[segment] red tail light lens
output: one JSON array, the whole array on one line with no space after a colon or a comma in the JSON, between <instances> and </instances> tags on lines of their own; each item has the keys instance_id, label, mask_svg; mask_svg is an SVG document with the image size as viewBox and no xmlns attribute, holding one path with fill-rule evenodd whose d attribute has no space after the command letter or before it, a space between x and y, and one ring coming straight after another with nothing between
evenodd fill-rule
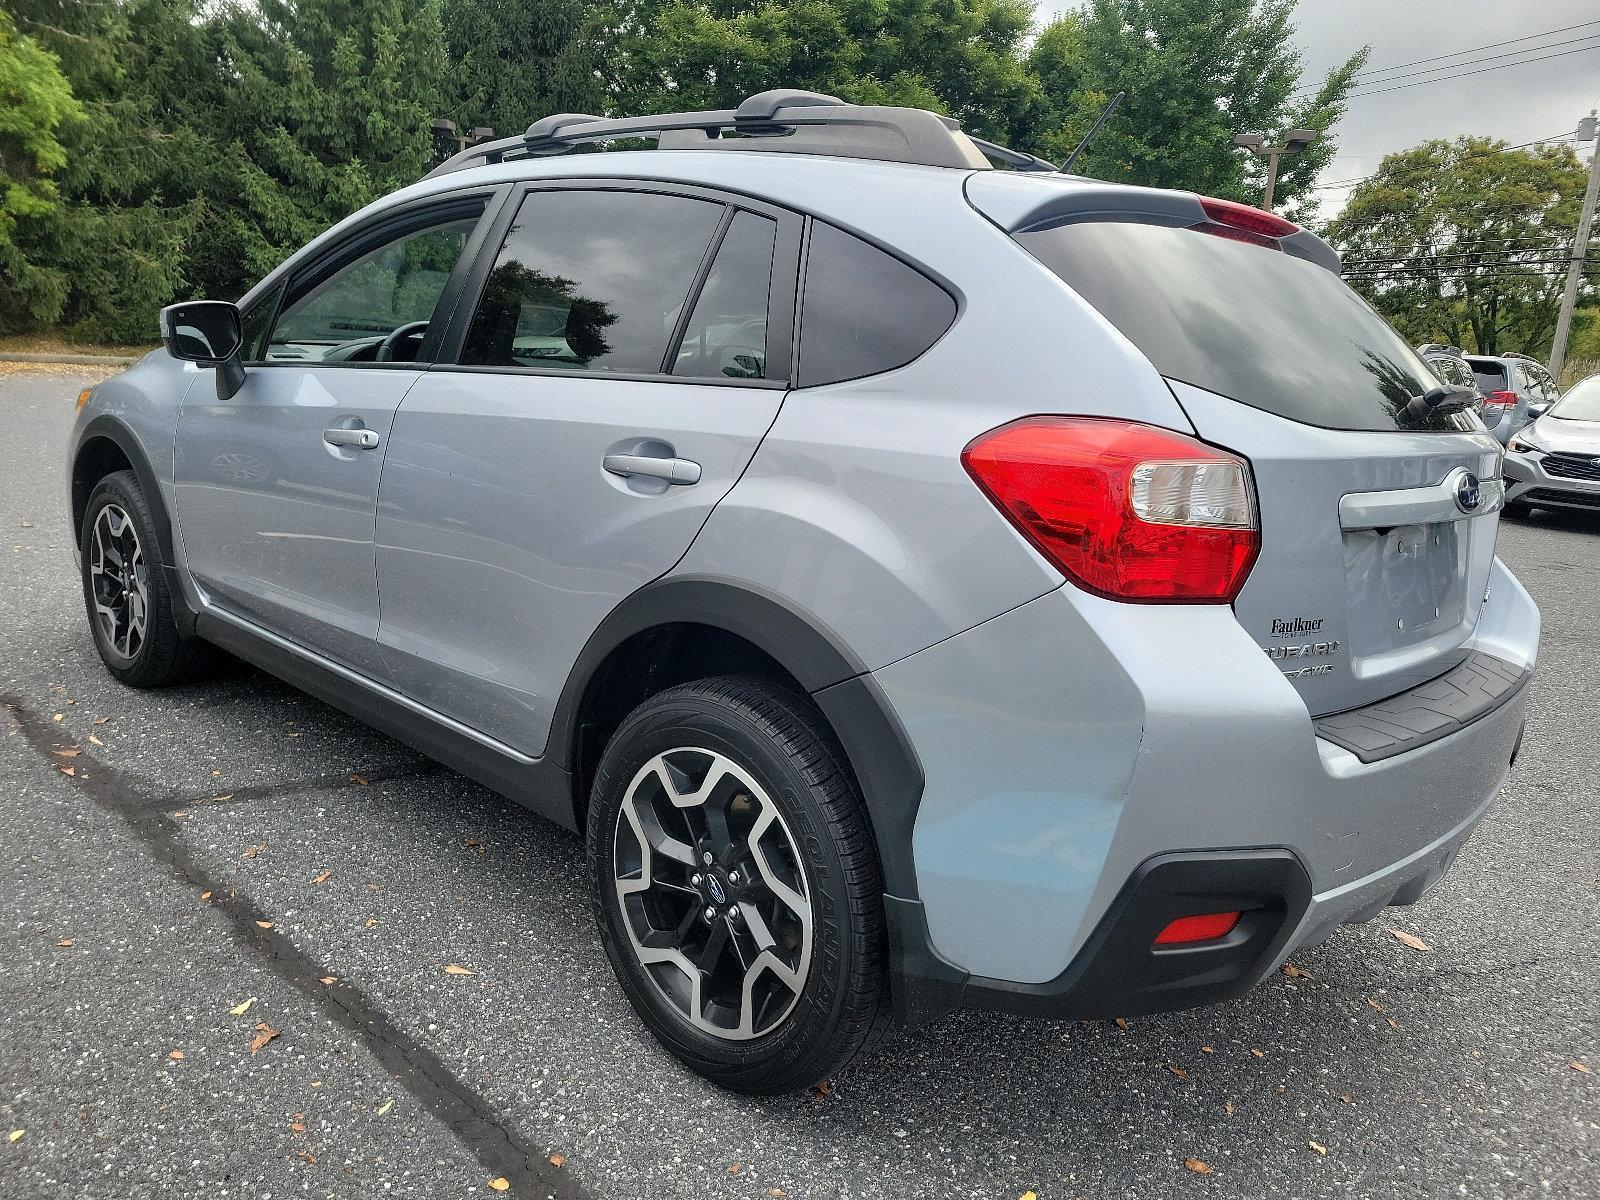
<instances>
[{"instance_id":1,"label":"red tail light lens","mask_svg":"<svg viewBox=\"0 0 1600 1200\"><path fill-rule=\"evenodd\" d=\"M1202 197L1199 202L1210 220L1220 225L1237 228L1269 238L1280 238L1300 232L1299 226L1273 213L1236 202L1206 197Z\"/></svg>"},{"instance_id":2,"label":"red tail light lens","mask_svg":"<svg viewBox=\"0 0 1600 1200\"><path fill-rule=\"evenodd\" d=\"M1153 940L1156 945L1182 944L1216 940L1227 935L1239 924L1241 914L1238 910L1178 918L1169 923Z\"/></svg>"},{"instance_id":3,"label":"red tail light lens","mask_svg":"<svg viewBox=\"0 0 1600 1200\"><path fill-rule=\"evenodd\" d=\"M1506 407L1514 407L1517 401L1517 396L1515 392L1502 390L1489 392L1484 395L1483 402L1485 406Z\"/></svg>"},{"instance_id":4,"label":"red tail light lens","mask_svg":"<svg viewBox=\"0 0 1600 1200\"><path fill-rule=\"evenodd\" d=\"M969 474L1009 520L1057 568L1079 587L1112 599L1149 603L1232 602L1256 559L1260 539L1246 462L1181 434L1145 425L1098 418L1042 416L1026 418L980 436L963 451L962 461Z\"/></svg>"}]
</instances>

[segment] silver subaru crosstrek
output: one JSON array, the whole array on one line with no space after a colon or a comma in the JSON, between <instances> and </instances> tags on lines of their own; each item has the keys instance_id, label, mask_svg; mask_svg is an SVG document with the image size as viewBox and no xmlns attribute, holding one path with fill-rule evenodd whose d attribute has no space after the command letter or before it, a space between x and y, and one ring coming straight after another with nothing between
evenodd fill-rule
<instances>
[{"instance_id":1,"label":"silver subaru crosstrek","mask_svg":"<svg viewBox=\"0 0 1600 1200\"><path fill-rule=\"evenodd\" d=\"M1277 216L1229 202L1067 176L928 113L777 91L730 110L617 120L565 114L466 152L343 222L291 257L238 303L181 303L162 314L165 347L87 397L70 446L70 494L89 623L107 669L134 687L171 683L220 645L586 836L595 914L617 980L647 1026L692 1069L740 1091L769 1092L812 1084L857 1055L886 1017L913 1023L965 1004L1057 1017L1129 1016L1237 997L1301 946L1420 897L1439 881L1502 784L1519 746L1540 615L1495 553L1502 451L1467 404L1339 279L1339 260L1321 240ZM576 145L641 137L657 149L561 155Z\"/></svg>"}]
</instances>

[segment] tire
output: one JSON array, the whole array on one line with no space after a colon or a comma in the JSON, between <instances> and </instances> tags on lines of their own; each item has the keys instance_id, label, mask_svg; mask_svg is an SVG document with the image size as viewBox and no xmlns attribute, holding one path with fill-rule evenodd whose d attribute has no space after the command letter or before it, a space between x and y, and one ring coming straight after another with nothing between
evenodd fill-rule
<instances>
[{"instance_id":1,"label":"tire","mask_svg":"<svg viewBox=\"0 0 1600 1200\"><path fill-rule=\"evenodd\" d=\"M607 955L629 1001L662 1044L691 1069L723 1087L749 1094L774 1094L800 1089L829 1077L862 1051L884 1026L884 937L881 872L864 806L832 733L804 695L778 681L755 675L731 675L678 685L643 702L620 725L599 762L587 818L587 847L596 916ZM691 955L711 970L690 972ZM711 957L711 942L720 936L720 952Z\"/></svg>"},{"instance_id":2,"label":"tire","mask_svg":"<svg viewBox=\"0 0 1600 1200\"><path fill-rule=\"evenodd\" d=\"M132 471L119 471L103 477L91 492L79 532L80 573L87 616L95 646L107 670L122 683L137 688L157 688L182 681L198 674L209 660L204 643L180 635L165 574L162 569L155 521L141 486Z\"/></svg>"}]
</instances>

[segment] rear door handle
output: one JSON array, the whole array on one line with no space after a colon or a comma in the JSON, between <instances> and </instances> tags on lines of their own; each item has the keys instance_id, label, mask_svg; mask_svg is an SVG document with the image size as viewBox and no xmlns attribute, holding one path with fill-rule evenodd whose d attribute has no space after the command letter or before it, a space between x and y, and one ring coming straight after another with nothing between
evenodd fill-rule
<instances>
[{"instance_id":1,"label":"rear door handle","mask_svg":"<svg viewBox=\"0 0 1600 1200\"><path fill-rule=\"evenodd\" d=\"M603 458L602 465L606 471L623 477L640 476L659 479L675 485L690 485L699 482L702 472L699 464L691 460L680 458L666 458L624 454L610 454Z\"/></svg>"},{"instance_id":2,"label":"rear door handle","mask_svg":"<svg viewBox=\"0 0 1600 1200\"><path fill-rule=\"evenodd\" d=\"M323 439L328 445L366 449L373 449L379 445L380 437L376 431L362 428L353 429L349 428L336 427L324 430Z\"/></svg>"}]
</instances>

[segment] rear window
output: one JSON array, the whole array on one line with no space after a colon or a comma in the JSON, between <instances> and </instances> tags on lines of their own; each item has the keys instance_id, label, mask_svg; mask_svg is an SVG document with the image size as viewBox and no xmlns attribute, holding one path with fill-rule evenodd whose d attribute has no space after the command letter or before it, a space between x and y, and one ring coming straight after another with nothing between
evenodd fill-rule
<instances>
[{"instance_id":1,"label":"rear window","mask_svg":"<svg viewBox=\"0 0 1600 1200\"><path fill-rule=\"evenodd\" d=\"M1167 376L1293 420L1325 428L1364 431L1472 429L1475 423L1466 414L1403 414L1409 401L1438 384L1410 346L1339 278L1326 269L1283 252L1183 228L1119 221L1090 221L1015 235L1016 240L1104 315Z\"/></svg>"},{"instance_id":2,"label":"rear window","mask_svg":"<svg viewBox=\"0 0 1600 1200\"><path fill-rule=\"evenodd\" d=\"M1500 364L1469 360L1479 389L1484 392L1507 390L1506 371Z\"/></svg>"}]
</instances>

